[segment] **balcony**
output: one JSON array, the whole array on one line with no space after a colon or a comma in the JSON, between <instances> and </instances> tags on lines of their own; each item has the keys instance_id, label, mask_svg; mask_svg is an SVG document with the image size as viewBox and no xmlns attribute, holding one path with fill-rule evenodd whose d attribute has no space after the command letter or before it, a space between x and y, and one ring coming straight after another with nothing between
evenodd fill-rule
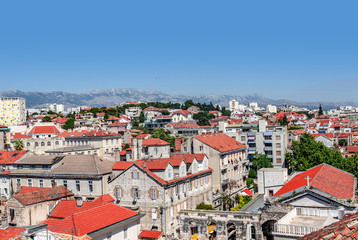
<instances>
[{"instance_id":1,"label":"balcony","mask_svg":"<svg viewBox=\"0 0 358 240\"><path fill-rule=\"evenodd\" d=\"M321 229L320 228L305 226L298 226L282 224L274 224L274 234L276 235L295 236L303 236L319 229Z\"/></svg>"},{"instance_id":2,"label":"balcony","mask_svg":"<svg viewBox=\"0 0 358 240\"><path fill-rule=\"evenodd\" d=\"M272 151L272 146L265 146L264 149L265 153L267 151Z\"/></svg>"},{"instance_id":3,"label":"balcony","mask_svg":"<svg viewBox=\"0 0 358 240\"><path fill-rule=\"evenodd\" d=\"M264 144L266 145L267 144L271 144L272 146L272 139L266 139L268 140L264 140Z\"/></svg>"}]
</instances>

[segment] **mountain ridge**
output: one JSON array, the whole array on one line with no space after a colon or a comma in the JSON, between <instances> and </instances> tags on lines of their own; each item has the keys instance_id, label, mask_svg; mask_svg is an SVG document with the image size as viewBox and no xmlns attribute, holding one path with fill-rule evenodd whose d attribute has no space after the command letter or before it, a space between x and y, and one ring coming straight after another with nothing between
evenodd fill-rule
<instances>
[{"instance_id":1,"label":"mountain ridge","mask_svg":"<svg viewBox=\"0 0 358 240\"><path fill-rule=\"evenodd\" d=\"M0 91L0 97L22 97L26 99L27 108L41 108L46 106L46 104L54 103L63 104L67 107L82 106L99 106L97 107L117 105L128 101L145 102L153 101L164 102L183 102L191 98L194 102L219 104L223 106L228 106L229 101L233 99L237 100L241 104L247 104L250 102L257 102L260 107L264 107L269 104L279 106L292 105L309 108L309 109L316 108L321 104L324 109L329 109L336 108L340 106L358 106L358 104L352 101L330 102L317 102L313 101L309 102L301 102L285 99L278 99L278 100L267 98L256 93L243 96L235 95L227 95L205 94L194 96L176 95L172 95L156 90L147 90L132 88L118 88L114 89L89 89L82 92L72 93L64 91L51 91L47 92L35 91L22 91L14 89Z\"/></svg>"}]
</instances>

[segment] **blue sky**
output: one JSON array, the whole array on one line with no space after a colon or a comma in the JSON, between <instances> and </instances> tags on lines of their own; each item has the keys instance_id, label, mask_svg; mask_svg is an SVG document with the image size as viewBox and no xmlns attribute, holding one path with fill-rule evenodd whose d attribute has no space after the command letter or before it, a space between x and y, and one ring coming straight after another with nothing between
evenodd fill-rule
<instances>
[{"instance_id":1,"label":"blue sky","mask_svg":"<svg viewBox=\"0 0 358 240\"><path fill-rule=\"evenodd\" d=\"M358 13L358 0L339 1L320 0L280 1L199 1L158 1L117 1L1 1L0 7L0 90L10 89L47 91L58 90L78 92L94 88L134 88L159 90L172 94L194 95L201 94L224 94L245 95L255 93L274 99L284 98L301 101L358 101Z\"/></svg>"}]
</instances>

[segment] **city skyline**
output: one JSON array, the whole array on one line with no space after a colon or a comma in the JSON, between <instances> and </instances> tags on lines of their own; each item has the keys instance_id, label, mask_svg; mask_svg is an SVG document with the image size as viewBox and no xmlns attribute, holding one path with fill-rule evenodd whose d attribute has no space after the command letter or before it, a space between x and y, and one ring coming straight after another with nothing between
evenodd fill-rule
<instances>
[{"instance_id":1,"label":"city skyline","mask_svg":"<svg viewBox=\"0 0 358 240\"><path fill-rule=\"evenodd\" d=\"M43 1L36 4L23 2L20 6L12 3L3 3L3 11L1 15L3 36L0 40L0 80L5 83L0 90L16 89L24 91L54 91L81 92L88 89L125 88L153 89L173 95L225 94L242 96L255 93L271 99L288 99L301 102L316 101L358 101L355 90L358 86L358 68L357 49L358 35L353 24L358 20L355 11L357 3L351 0L344 4L331 1L304 1L289 3L284 1L252 3L239 3L232 1L225 4L216 4L208 1L169 3L164 1L131 3L111 2L99 5L92 1L56 4Z\"/></svg>"}]
</instances>

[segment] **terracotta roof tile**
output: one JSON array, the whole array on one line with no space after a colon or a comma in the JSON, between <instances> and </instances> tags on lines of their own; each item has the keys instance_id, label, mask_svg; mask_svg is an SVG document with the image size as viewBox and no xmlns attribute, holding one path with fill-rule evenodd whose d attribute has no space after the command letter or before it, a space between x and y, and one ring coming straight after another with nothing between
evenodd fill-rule
<instances>
[{"instance_id":1,"label":"terracotta roof tile","mask_svg":"<svg viewBox=\"0 0 358 240\"><path fill-rule=\"evenodd\" d=\"M56 126L54 125L50 126L34 126L28 133L29 135L36 134L59 134L60 132Z\"/></svg>"},{"instance_id":2,"label":"terracotta roof tile","mask_svg":"<svg viewBox=\"0 0 358 240\"><path fill-rule=\"evenodd\" d=\"M26 230L25 228L12 227L8 227L5 229L0 229L0 239L3 240L11 240L24 239L20 237L20 234Z\"/></svg>"},{"instance_id":3,"label":"terracotta roof tile","mask_svg":"<svg viewBox=\"0 0 358 240\"><path fill-rule=\"evenodd\" d=\"M142 141L142 145L145 146L160 146L169 145L171 144L167 142L158 138L148 138L150 139L145 139Z\"/></svg>"},{"instance_id":4,"label":"terracotta roof tile","mask_svg":"<svg viewBox=\"0 0 358 240\"><path fill-rule=\"evenodd\" d=\"M63 186L58 186L50 188L30 187L21 187L21 190L17 193L12 196L24 205L31 205L37 203L53 200L55 200L68 197L73 196L73 193Z\"/></svg>"},{"instance_id":5,"label":"terracotta roof tile","mask_svg":"<svg viewBox=\"0 0 358 240\"><path fill-rule=\"evenodd\" d=\"M128 168L134 164L134 162L122 161L118 161L116 162L115 162L112 168L112 170L124 170Z\"/></svg>"},{"instance_id":6,"label":"terracotta roof tile","mask_svg":"<svg viewBox=\"0 0 358 240\"><path fill-rule=\"evenodd\" d=\"M104 203L104 204L73 213L62 219L49 218L42 223L47 224L50 231L68 234L71 234L71 229L74 229L74 236L82 236L101 229L130 218L139 215L139 213L112 203Z\"/></svg>"},{"instance_id":7,"label":"terracotta roof tile","mask_svg":"<svg viewBox=\"0 0 358 240\"><path fill-rule=\"evenodd\" d=\"M200 141L208 145L216 150L221 152L225 152L239 149L246 148L246 146L240 143L226 134L205 134L203 135L196 135L195 138Z\"/></svg>"},{"instance_id":8,"label":"terracotta roof tile","mask_svg":"<svg viewBox=\"0 0 358 240\"><path fill-rule=\"evenodd\" d=\"M161 231L155 231L143 230L138 237L141 238L146 238L157 239L164 233Z\"/></svg>"},{"instance_id":9,"label":"terracotta roof tile","mask_svg":"<svg viewBox=\"0 0 358 240\"><path fill-rule=\"evenodd\" d=\"M31 138L31 137L24 133L18 132L14 133L11 133L10 136L12 139L20 139Z\"/></svg>"},{"instance_id":10,"label":"terracotta roof tile","mask_svg":"<svg viewBox=\"0 0 358 240\"><path fill-rule=\"evenodd\" d=\"M22 151L6 151L2 150L1 152L0 150L0 163L1 165L12 164L18 160L25 155L28 151L20 150Z\"/></svg>"},{"instance_id":11,"label":"terracotta roof tile","mask_svg":"<svg viewBox=\"0 0 358 240\"><path fill-rule=\"evenodd\" d=\"M353 175L331 166L326 164L321 164L302 173L295 176L278 191L273 196L280 196L295 190L303 187L307 185L307 175L310 179L310 186L317 189L339 198L349 199L354 197L354 192L353 194L355 188L354 183L355 179Z\"/></svg>"}]
</instances>

